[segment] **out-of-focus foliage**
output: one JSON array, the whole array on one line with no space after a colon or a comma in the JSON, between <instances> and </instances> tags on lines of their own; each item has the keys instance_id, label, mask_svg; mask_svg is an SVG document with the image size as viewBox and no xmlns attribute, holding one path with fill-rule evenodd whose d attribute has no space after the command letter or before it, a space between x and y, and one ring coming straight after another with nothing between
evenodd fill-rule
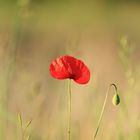
<instances>
[{"instance_id":1,"label":"out-of-focus foliage","mask_svg":"<svg viewBox=\"0 0 140 140\"><path fill-rule=\"evenodd\" d=\"M140 103L139 101L140 97L139 91L140 91L140 40L140 5L138 0L96 0L94 1L88 0L2 0L0 2L0 140L19 140L21 132L16 115L20 112L24 126L30 124L27 130L27 137L31 140L66 140L67 136L68 101L67 86L67 81L59 81L52 79L49 73L49 66L51 61L61 55L70 54L83 60L88 66L91 72L91 79L89 84L85 86L80 86L76 84L72 83L72 140L79 140L91 139L94 131L96 128L99 115L105 95L106 89L110 83L115 82L119 90L119 95L121 99L120 105L116 108L112 105L111 100L112 95L110 94L104 116L104 120L98 136L99 140L140 140L140 113L139 109ZM30 121L32 117L32 124Z\"/></svg>"}]
</instances>

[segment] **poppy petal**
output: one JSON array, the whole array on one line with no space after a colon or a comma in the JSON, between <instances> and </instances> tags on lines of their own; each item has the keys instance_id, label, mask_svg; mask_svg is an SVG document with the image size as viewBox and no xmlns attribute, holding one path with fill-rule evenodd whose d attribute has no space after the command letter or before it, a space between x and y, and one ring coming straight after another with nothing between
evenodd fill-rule
<instances>
[{"instance_id":1,"label":"poppy petal","mask_svg":"<svg viewBox=\"0 0 140 140\"><path fill-rule=\"evenodd\" d=\"M89 82L90 78L90 72L86 65L81 61L79 59L76 64L77 70L76 69L75 74L74 81L80 84L85 84Z\"/></svg>"},{"instance_id":2,"label":"poppy petal","mask_svg":"<svg viewBox=\"0 0 140 140\"><path fill-rule=\"evenodd\" d=\"M65 55L67 56L62 56L53 61L50 66L50 72L53 77L57 79L65 79L69 78L74 80L76 82L80 84L84 84L88 83L88 82L90 78L90 72L86 65L80 60L77 59L71 56Z\"/></svg>"},{"instance_id":3,"label":"poppy petal","mask_svg":"<svg viewBox=\"0 0 140 140\"><path fill-rule=\"evenodd\" d=\"M53 61L50 66L50 72L53 77L57 79L65 79L70 77L70 73L68 71L66 66L64 66L64 65L61 60L62 59L57 59Z\"/></svg>"}]
</instances>

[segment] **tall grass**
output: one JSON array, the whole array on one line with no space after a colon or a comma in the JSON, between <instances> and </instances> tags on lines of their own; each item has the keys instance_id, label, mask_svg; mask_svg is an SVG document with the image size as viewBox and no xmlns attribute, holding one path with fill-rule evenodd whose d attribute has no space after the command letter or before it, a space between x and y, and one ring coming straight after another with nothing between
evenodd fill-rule
<instances>
[{"instance_id":1,"label":"tall grass","mask_svg":"<svg viewBox=\"0 0 140 140\"><path fill-rule=\"evenodd\" d=\"M22 48L26 54L22 56L26 62L28 71L31 76L26 75L30 82L25 82L25 85L17 85L23 83L20 78L15 80L14 79L17 71L19 70L17 64L18 59L17 55L19 51L22 55L21 45L22 33L26 32L23 27L26 21L25 19L30 17L30 11L31 1L25 0L19 0L16 4L16 10L13 20L12 32L9 36L8 45L3 54L6 61L2 65L4 69L1 74L0 112L0 140L7 140L7 135L12 130L8 129L8 124L16 125L17 121L17 114L20 110L15 109L14 105L12 106L13 110L9 111L10 106L9 103L14 98L11 92L14 81L18 82L13 87L18 89L15 90L17 97L22 98L23 95L26 99L27 93L32 99L28 102L21 103L21 112L27 110L33 117L33 123L20 114L18 128L14 127L11 134L14 140L28 139L33 140L66 140L67 138L66 130L67 118L67 95L63 81L57 85L48 75L48 65L51 55L60 54L60 50L65 51L65 46L69 46L67 53L72 55L76 55L85 58L93 74L90 84L85 87L77 87L77 85L73 85L73 90L74 92L72 101L74 105L73 108L71 122L72 120L72 125L71 140L83 140L92 138L92 131L96 129L97 119L99 115L103 97L104 81L117 79L119 82L117 83L120 90L121 102L120 107L112 110L112 106L108 103L101 129L97 139L100 140L104 139L111 140L140 140L140 113L139 109L140 89L140 74L139 51L139 41L135 38L139 38L139 21L138 16L140 12L139 10L139 6L129 5L129 7L123 5L120 7L116 5L107 7L103 7L104 3L100 2L102 7L99 7L93 3L89 4L84 7L84 3L80 6L77 1L76 5L63 3L58 5L53 1L49 3L35 0L35 13L33 17L32 26L30 31L29 42L25 43L31 47L25 51L24 46ZM118 45L118 49L114 48L112 35L126 31L131 35L122 37ZM41 81L41 89L37 95L32 94L32 85L36 79ZM68 44L66 40L70 33L72 37L72 43ZM26 81L25 74L22 80ZM119 81L126 82L120 85ZM74 34L80 31L81 34ZM24 62L20 61L22 66ZM133 43L137 43L134 47ZM111 72L109 69L111 64ZM30 102L34 99L34 103ZM77 35L78 37L78 44L77 41ZM27 87L25 91L24 87ZM20 74L22 75L22 70Z\"/></svg>"},{"instance_id":2,"label":"tall grass","mask_svg":"<svg viewBox=\"0 0 140 140\"><path fill-rule=\"evenodd\" d=\"M15 123L15 117L12 115L9 115L10 114L8 110L9 99L11 95L10 94L10 89L12 81L14 78L15 71L16 67L16 63L18 50L20 44L21 36L22 21L23 15L23 10L25 10L28 5L28 1L27 0L25 4L24 2L26 1L19 0L16 4L16 9L15 13L14 18L13 17L14 23L12 28L12 32L10 35L10 39L9 43L7 47L8 48L6 52L5 53L5 62L4 66L5 66L3 70L4 70L3 81L3 89L1 95L1 99L0 106L1 114L4 114L0 118L1 125L0 126L0 139L6 140L8 128L8 120L10 120L14 117L14 119L13 123ZM10 119L9 118L10 116L13 117Z\"/></svg>"}]
</instances>

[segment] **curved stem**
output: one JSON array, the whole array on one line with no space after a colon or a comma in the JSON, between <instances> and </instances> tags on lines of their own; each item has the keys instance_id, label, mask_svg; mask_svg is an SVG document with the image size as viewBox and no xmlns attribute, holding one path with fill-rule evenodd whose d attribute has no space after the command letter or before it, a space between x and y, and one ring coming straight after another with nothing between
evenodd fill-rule
<instances>
[{"instance_id":1,"label":"curved stem","mask_svg":"<svg viewBox=\"0 0 140 140\"><path fill-rule=\"evenodd\" d=\"M115 88L115 93L116 91L115 95L117 92L117 86L114 84L110 84L107 90L105 98L101 112L98 122L97 128L94 135L94 140L96 139L99 129L103 116L104 111L106 106L107 100L109 93L110 90L112 86Z\"/></svg>"},{"instance_id":2,"label":"curved stem","mask_svg":"<svg viewBox=\"0 0 140 140\"><path fill-rule=\"evenodd\" d=\"M68 140L71 140L71 80L68 81L68 86L69 100L69 108L68 121Z\"/></svg>"}]
</instances>

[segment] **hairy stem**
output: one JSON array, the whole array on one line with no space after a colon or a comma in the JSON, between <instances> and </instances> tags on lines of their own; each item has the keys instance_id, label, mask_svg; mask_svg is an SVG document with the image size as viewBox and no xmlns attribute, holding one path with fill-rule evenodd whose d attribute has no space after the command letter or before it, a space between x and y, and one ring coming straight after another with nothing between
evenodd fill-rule
<instances>
[{"instance_id":1,"label":"hairy stem","mask_svg":"<svg viewBox=\"0 0 140 140\"><path fill-rule=\"evenodd\" d=\"M69 100L69 108L68 121L68 140L71 140L71 80L68 81L68 86Z\"/></svg>"},{"instance_id":2,"label":"hairy stem","mask_svg":"<svg viewBox=\"0 0 140 140\"><path fill-rule=\"evenodd\" d=\"M107 101L110 89L112 88L110 87L114 87L115 89L115 94L117 94L117 86L114 84L110 84L107 90L105 98L101 112L98 122L98 123L94 136L94 140L96 139L100 126L103 116L104 111L106 106Z\"/></svg>"}]
</instances>

